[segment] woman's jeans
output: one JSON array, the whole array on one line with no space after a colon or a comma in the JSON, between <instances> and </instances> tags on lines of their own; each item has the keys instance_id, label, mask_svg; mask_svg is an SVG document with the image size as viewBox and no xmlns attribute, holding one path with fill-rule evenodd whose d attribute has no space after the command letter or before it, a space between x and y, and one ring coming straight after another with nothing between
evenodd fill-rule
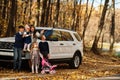
<instances>
[{"instance_id":1,"label":"woman's jeans","mask_svg":"<svg viewBox=\"0 0 120 80\"><path fill-rule=\"evenodd\" d=\"M21 62L22 62L21 58L22 52L22 48L14 48L14 71L16 69L20 70L21 66Z\"/></svg>"}]
</instances>

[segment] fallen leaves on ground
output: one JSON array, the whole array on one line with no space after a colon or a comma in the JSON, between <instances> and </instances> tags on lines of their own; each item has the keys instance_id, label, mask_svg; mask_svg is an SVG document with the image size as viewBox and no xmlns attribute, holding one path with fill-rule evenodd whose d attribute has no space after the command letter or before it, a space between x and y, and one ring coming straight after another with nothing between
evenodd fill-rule
<instances>
[{"instance_id":1,"label":"fallen leaves on ground","mask_svg":"<svg viewBox=\"0 0 120 80\"><path fill-rule=\"evenodd\" d=\"M94 55L94 54L90 52L86 52L84 56L82 65L78 68L80 69L69 69L69 68L67 64L62 64L58 65L57 69L55 70L57 71L56 74L45 74L43 75L39 73L40 74L32 74L31 72L24 70L23 71L18 73L18 72L16 73L14 72L10 69L5 67L4 69L1 64L0 69L1 69L0 72L0 78L7 77L11 78L14 77L16 78L16 76L18 80L84 80L96 77L107 76L118 74L120 73L120 67L119 63L120 64L119 60L120 60L119 58L105 55Z\"/></svg>"}]
</instances>

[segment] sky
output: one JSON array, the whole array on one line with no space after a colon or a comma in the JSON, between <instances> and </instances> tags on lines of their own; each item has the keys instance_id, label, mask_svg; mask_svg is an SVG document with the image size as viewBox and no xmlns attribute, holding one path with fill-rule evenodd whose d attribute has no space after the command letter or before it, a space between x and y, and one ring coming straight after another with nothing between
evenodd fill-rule
<instances>
[{"instance_id":1,"label":"sky","mask_svg":"<svg viewBox=\"0 0 120 80\"><path fill-rule=\"evenodd\" d=\"M120 0L115 0L115 8L120 8ZM101 1L101 0L95 0L94 5L95 8L100 5ZM86 3L87 0L82 0L82 3ZM89 4L92 3L93 0L89 0ZM102 0L102 3L104 6L104 1L106 0ZM81 0L77 0L79 1ZM110 1L111 1L112 0L110 0Z\"/></svg>"}]
</instances>

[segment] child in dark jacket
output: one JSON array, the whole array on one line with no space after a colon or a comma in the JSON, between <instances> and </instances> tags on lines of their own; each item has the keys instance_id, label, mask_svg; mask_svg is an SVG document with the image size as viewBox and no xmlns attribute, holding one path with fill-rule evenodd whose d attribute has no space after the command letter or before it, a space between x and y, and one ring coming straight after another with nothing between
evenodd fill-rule
<instances>
[{"instance_id":1,"label":"child in dark jacket","mask_svg":"<svg viewBox=\"0 0 120 80\"><path fill-rule=\"evenodd\" d=\"M42 54L44 58L48 59L49 57L49 46L47 40L46 42L46 38L43 34L41 37L41 42L39 44L40 53Z\"/></svg>"},{"instance_id":2,"label":"child in dark jacket","mask_svg":"<svg viewBox=\"0 0 120 80\"><path fill-rule=\"evenodd\" d=\"M51 65L48 60L50 56L49 53L49 45L47 41L46 42L46 38L43 34L41 37L41 42L39 43L39 47L40 53L43 55L40 55L42 59L41 64L42 62L42 69L41 73L43 74L47 72L51 73L51 74L55 73L55 72L54 68L58 66L56 65Z\"/></svg>"},{"instance_id":3,"label":"child in dark jacket","mask_svg":"<svg viewBox=\"0 0 120 80\"><path fill-rule=\"evenodd\" d=\"M15 38L14 51L14 70L18 70L19 71L21 67L21 62L22 62L21 58L22 52L24 45L24 36L23 35L24 31L24 27L23 26L19 26L19 31L20 32L16 33Z\"/></svg>"}]
</instances>

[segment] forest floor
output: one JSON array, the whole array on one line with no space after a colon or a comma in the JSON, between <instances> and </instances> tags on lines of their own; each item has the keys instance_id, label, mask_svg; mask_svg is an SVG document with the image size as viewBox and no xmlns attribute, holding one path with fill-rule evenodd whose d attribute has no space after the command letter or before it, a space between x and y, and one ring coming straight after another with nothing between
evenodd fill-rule
<instances>
[{"instance_id":1,"label":"forest floor","mask_svg":"<svg viewBox=\"0 0 120 80\"><path fill-rule=\"evenodd\" d=\"M105 55L96 55L91 52L85 52L83 59L82 65L78 68L80 69L70 69L67 64L62 64L58 65L58 67L56 69L56 73L54 74L40 74L42 73L37 74L33 74L29 71L25 69L24 68L21 72L17 73L19 72L14 72L12 71L12 67L10 67L8 66L12 63L0 63L0 79L10 79L14 80L13 78L15 78L15 80L28 80L28 79L31 80L88 80L92 78L108 76L117 75L115 74L120 74L120 59L116 57Z\"/></svg>"}]
</instances>

